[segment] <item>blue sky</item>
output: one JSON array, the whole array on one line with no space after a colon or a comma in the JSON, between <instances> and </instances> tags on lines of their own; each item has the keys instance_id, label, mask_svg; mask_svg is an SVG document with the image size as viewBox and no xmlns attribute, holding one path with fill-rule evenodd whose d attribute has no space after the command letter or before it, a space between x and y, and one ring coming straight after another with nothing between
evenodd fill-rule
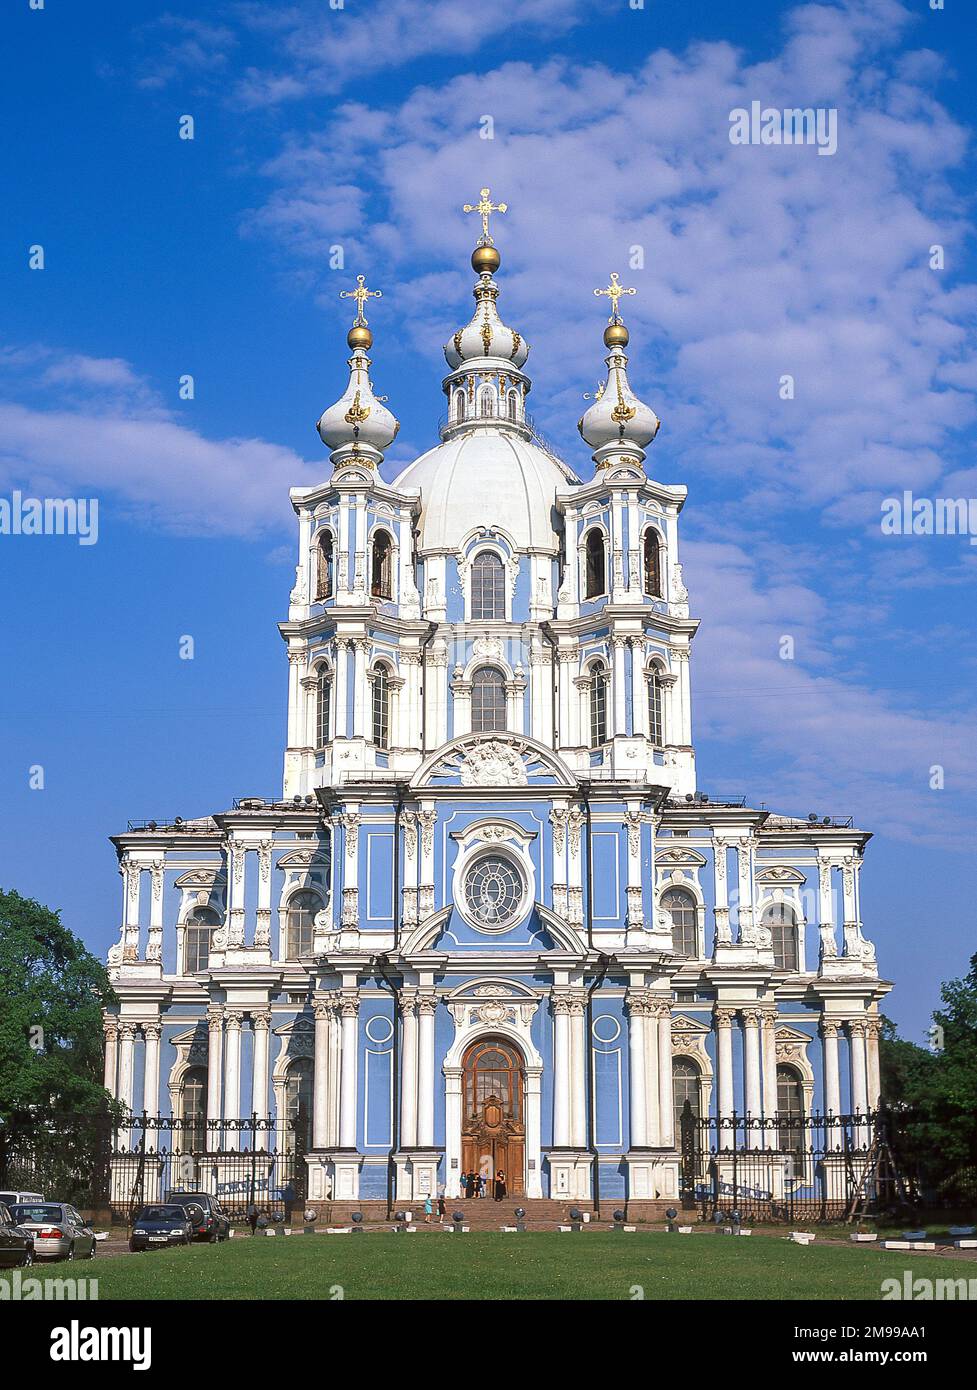
<instances>
[{"instance_id":1,"label":"blue sky","mask_svg":"<svg viewBox=\"0 0 977 1390\"><path fill-rule=\"evenodd\" d=\"M963 973L974 943L975 548L964 537L882 536L880 500L909 488L919 497L977 497L973 128L977 111L977 24L967 6L894 3L686 5L620 0L525 0L516 8L434 0L299 0L291 5L114 3L30 6L6 6L0 328L0 494L99 497L100 540L0 537L3 615L0 881L53 904L100 954L117 936L120 891L109 836L131 820L200 814L280 789L287 667L275 624L285 614L294 561L288 485L321 479L328 465L313 422L343 387L347 308L337 297L361 270L385 295L373 308L375 380L402 422L388 477L436 439L443 343L470 315L472 225L459 210L486 183L512 207L498 227L504 317L530 340L535 420L579 472L591 465L574 426L601 366L603 311L590 292L615 268L639 293L627 302L633 384L664 419L648 468L663 481L688 484L682 559L700 629L692 671L701 787L787 812L850 815L874 833L863 878L865 926L896 989L888 1011L920 1039L943 978ZM751 103L837 109L838 151L729 144L729 111ZM179 400L181 374L194 375L195 399ZM179 660L181 635L195 637L195 660ZM32 245L44 246L45 269L27 269ZM181 116L194 116L194 141L179 140ZM930 269L931 245L945 247L945 270ZM794 400L779 399L782 375L795 377ZM40 764L45 789L29 789L28 768ZM794 661L779 659L782 636L794 638ZM494 140L479 138L482 116L494 117ZM644 247L644 269L628 269L634 245Z\"/></svg>"}]
</instances>

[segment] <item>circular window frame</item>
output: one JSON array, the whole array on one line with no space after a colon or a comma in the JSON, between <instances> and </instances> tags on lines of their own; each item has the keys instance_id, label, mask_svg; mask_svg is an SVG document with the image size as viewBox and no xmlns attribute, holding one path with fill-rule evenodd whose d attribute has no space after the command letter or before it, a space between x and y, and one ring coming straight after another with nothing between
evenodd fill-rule
<instances>
[{"instance_id":1,"label":"circular window frame","mask_svg":"<svg viewBox=\"0 0 977 1390\"><path fill-rule=\"evenodd\" d=\"M454 900L460 914L468 925L481 934L496 936L507 934L520 925L528 915L533 901L533 883L532 868L523 855L504 844L480 841L473 845L469 851L460 857L456 867ZM483 859L501 859L510 864L521 886L521 894L513 911L501 925L489 925L481 922L470 909L466 889L467 877Z\"/></svg>"}]
</instances>

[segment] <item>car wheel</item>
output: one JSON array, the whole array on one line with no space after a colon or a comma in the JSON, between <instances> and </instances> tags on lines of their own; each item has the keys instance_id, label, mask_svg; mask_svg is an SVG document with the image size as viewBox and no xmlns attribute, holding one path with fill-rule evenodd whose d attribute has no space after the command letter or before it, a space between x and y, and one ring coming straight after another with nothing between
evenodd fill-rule
<instances>
[{"instance_id":1,"label":"car wheel","mask_svg":"<svg viewBox=\"0 0 977 1390\"><path fill-rule=\"evenodd\" d=\"M88 1255L89 1260L94 1260L96 1256L97 1250L97 1242L93 1237L90 1252L89 1257Z\"/></svg>"},{"instance_id":2,"label":"car wheel","mask_svg":"<svg viewBox=\"0 0 977 1390\"><path fill-rule=\"evenodd\" d=\"M20 1263L20 1268L26 1268L32 1266L34 1262L34 1254L33 1250L27 1249L24 1252L23 1257Z\"/></svg>"}]
</instances>

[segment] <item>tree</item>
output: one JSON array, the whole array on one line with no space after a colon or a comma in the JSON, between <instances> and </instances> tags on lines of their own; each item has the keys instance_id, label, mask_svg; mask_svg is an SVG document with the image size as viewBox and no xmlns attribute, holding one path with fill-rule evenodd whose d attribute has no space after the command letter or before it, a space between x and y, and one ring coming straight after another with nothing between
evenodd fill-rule
<instances>
[{"instance_id":1,"label":"tree","mask_svg":"<svg viewBox=\"0 0 977 1390\"><path fill-rule=\"evenodd\" d=\"M894 1025L885 1019L880 1052L883 1099L896 1118L900 1158L919 1173L926 1187L949 1200L972 1200L977 1186L977 954L971 958L968 975L945 983L940 990L944 1007L933 1014L932 1051L899 1038Z\"/></svg>"},{"instance_id":2,"label":"tree","mask_svg":"<svg viewBox=\"0 0 977 1390\"><path fill-rule=\"evenodd\" d=\"M62 922L58 913L14 892L0 892L0 1128L8 1133L43 1120L57 1111L88 1112L105 1106L108 1096L102 1084L102 1009L115 998L105 969Z\"/></svg>"}]
</instances>

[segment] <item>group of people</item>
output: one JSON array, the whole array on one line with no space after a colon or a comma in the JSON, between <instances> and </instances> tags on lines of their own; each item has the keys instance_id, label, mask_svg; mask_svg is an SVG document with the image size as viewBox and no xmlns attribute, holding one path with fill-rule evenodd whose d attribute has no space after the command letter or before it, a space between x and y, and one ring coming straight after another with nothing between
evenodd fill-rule
<instances>
[{"instance_id":1,"label":"group of people","mask_svg":"<svg viewBox=\"0 0 977 1390\"><path fill-rule=\"evenodd\" d=\"M500 1202L507 1196L506 1174L500 1169L493 1178L474 1172L462 1173L460 1179L460 1196L467 1199L484 1198L488 1196L490 1188L495 1201ZM444 1186L439 1186L437 1196L429 1196L424 1201L424 1219L427 1224L433 1223L435 1216L443 1222L446 1214L446 1200Z\"/></svg>"},{"instance_id":2,"label":"group of people","mask_svg":"<svg viewBox=\"0 0 977 1390\"><path fill-rule=\"evenodd\" d=\"M488 1176L474 1172L462 1173L460 1179L460 1193L468 1199L487 1197L491 1188L493 1199L500 1202L507 1196L506 1176L503 1170L498 1170L494 1177Z\"/></svg>"}]
</instances>

